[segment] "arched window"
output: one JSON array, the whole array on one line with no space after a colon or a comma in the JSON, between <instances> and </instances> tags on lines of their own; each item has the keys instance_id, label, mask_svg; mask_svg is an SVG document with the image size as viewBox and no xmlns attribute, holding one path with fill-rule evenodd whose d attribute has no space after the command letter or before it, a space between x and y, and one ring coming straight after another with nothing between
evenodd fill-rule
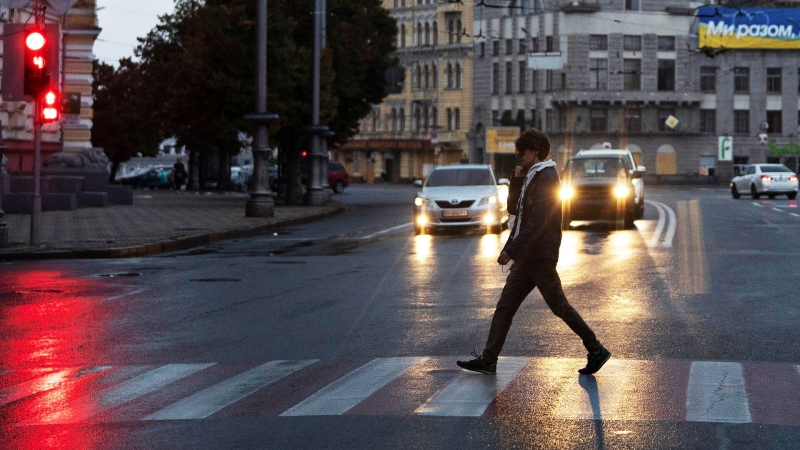
<instances>
[{"instance_id":1,"label":"arched window","mask_svg":"<svg viewBox=\"0 0 800 450\"><path fill-rule=\"evenodd\" d=\"M422 84L422 73L421 68L418 64L416 67L416 86L418 89L421 88Z\"/></svg>"},{"instance_id":2,"label":"arched window","mask_svg":"<svg viewBox=\"0 0 800 450\"><path fill-rule=\"evenodd\" d=\"M438 129L438 111L436 107L432 107L431 112L432 123L432 127L434 130Z\"/></svg>"},{"instance_id":3,"label":"arched window","mask_svg":"<svg viewBox=\"0 0 800 450\"><path fill-rule=\"evenodd\" d=\"M454 32L455 24L453 20L448 21L448 43L454 43Z\"/></svg>"},{"instance_id":4,"label":"arched window","mask_svg":"<svg viewBox=\"0 0 800 450\"><path fill-rule=\"evenodd\" d=\"M457 21L456 40L459 43L461 43L462 39L462 23L460 19Z\"/></svg>"},{"instance_id":5,"label":"arched window","mask_svg":"<svg viewBox=\"0 0 800 450\"><path fill-rule=\"evenodd\" d=\"M398 131L398 120L397 109L393 108L391 112L391 131L394 132Z\"/></svg>"},{"instance_id":6,"label":"arched window","mask_svg":"<svg viewBox=\"0 0 800 450\"><path fill-rule=\"evenodd\" d=\"M455 108L454 111L454 127L456 130L460 129L460 108Z\"/></svg>"},{"instance_id":7,"label":"arched window","mask_svg":"<svg viewBox=\"0 0 800 450\"><path fill-rule=\"evenodd\" d=\"M426 22L425 25L425 36L424 41L426 45L429 45L430 43L430 24Z\"/></svg>"},{"instance_id":8,"label":"arched window","mask_svg":"<svg viewBox=\"0 0 800 450\"><path fill-rule=\"evenodd\" d=\"M452 64L448 63L447 68L447 87L449 88L453 88L454 86L454 73Z\"/></svg>"},{"instance_id":9,"label":"arched window","mask_svg":"<svg viewBox=\"0 0 800 450\"><path fill-rule=\"evenodd\" d=\"M406 46L406 35L407 31L406 26L405 24L402 24L400 28L401 41L400 44L401 48Z\"/></svg>"},{"instance_id":10,"label":"arched window","mask_svg":"<svg viewBox=\"0 0 800 450\"><path fill-rule=\"evenodd\" d=\"M415 122L416 127L415 130L417 131L421 130L422 122L421 124L422 118L422 112L420 107L417 107L415 112L416 124Z\"/></svg>"},{"instance_id":11,"label":"arched window","mask_svg":"<svg viewBox=\"0 0 800 450\"><path fill-rule=\"evenodd\" d=\"M435 89L439 88L438 87L438 68L436 64L434 64L436 63L432 64L432 87Z\"/></svg>"},{"instance_id":12,"label":"arched window","mask_svg":"<svg viewBox=\"0 0 800 450\"><path fill-rule=\"evenodd\" d=\"M438 45L438 27L437 22L433 22L433 45Z\"/></svg>"},{"instance_id":13,"label":"arched window","mask_svg":"<svg viewBox=\"0 0 800 450\"><path fill-rule=\"evenodd\" d=\"M428 129L430 125L429 119L430 119L429 113L429 109L427 107L425 108L424 109L424 114L423 127L424 129Z\"/></svg>"},{"instance_id":14,"label":"arched window","mask_svg":"<svg viewBox=\"0 0 800 450\"><path fill-rule=\"evenodd\" d=\"M405 129L405 110L404 108L400 108L398 122L399 120L399 131L404 133Z\"/></svg>"},{"instance_id":15,"label":"arched window","mask_svg":"<svg viewBox=\"0 0 800 450\"><path fill-rule=\"evenodd\" d=\"M417 27L417 37L416 44L418 45L422 45L423 41L423 37L422 24L418 22Z\"/></svg>"},{"instance_id":16,"label":"arched window","mask_svg":"<svg viewBox=\"0 0 800 450\"><path fill-rule=\"evenodd\" d=\"M457 88L461 88L462 86L462 74L461 65L460 63L456 63L455 86Z\"/></svg>"},{"instance_id":17,"label":"arched window","mask_svg":"<svg viewBox=\"0 0 800 450\"><path fill-rule=\"evenodd\" d=\"M451 108L447 108L446 112L447 114L447 130L453 130L453 113Z\"/></svg>"},{"instance_id":18,"label":"arched window","mask_svg":"<svg viewBox=\"0 0 800 450\"><path fill-rule=\"evenodd\" d=\"M426 89L430 88L430 73L429 66L426 64L424 67L424 88Z\"/></svg>"}]
</instances>

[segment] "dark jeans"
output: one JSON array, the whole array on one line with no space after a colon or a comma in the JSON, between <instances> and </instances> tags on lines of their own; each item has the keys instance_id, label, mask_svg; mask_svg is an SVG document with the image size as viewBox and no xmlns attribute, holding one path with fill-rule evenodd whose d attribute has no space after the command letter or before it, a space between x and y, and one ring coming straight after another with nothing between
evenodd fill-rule
<instances>
[{"instance_id":1,"label":"dark jeans","mask_svg":"<svg viewBox=\"0 0 800 450\"><path fill-rule=\"evenodd\" d=\"M553 313L560 318L581 338L586 349L590 352L598 350L603 347L591 329L584 321L579 314L569 303L563 292L559 275L556 270L556 260L541 259L514 263L507 278L505 286L496 307L492 321L486 346L481 357L486 362L491 363L496 362L504 344L514 316L524 300L533 289L537 287Z\"/></svg>"}]
</instances>

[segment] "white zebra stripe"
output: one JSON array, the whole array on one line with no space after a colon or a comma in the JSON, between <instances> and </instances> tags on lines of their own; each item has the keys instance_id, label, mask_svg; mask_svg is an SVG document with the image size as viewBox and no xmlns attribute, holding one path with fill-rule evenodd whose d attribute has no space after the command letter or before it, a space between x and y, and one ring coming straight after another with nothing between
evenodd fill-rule
<instances>
[{"instance_id":1,"label":"white zebra stripe","mask_svg":"<svg viewBox=\"0 0 800 450\"><path fill-rule=\"evenodd\" d=\"M197 419L205 418L268 385L319 360L287 361L279 360L266 363L194 394L143 418L142 420L164 420Z\"/></svg>"},{"instance_id":2,"label":"white zebra stripe","mask_svg":"<svg viewBox=\"0 0 800 450\"><path fill-rule=\"evenodd\" d=\"M400 357L398 358L384 358L376 359L344 376L323 388L319 391L281 414L281 416L341 415L414 366L428 359L419 357Z\"/></svg>"},{"instance_id":3,"label":"white zebra stripe","mask_svg":"<svg viewBox=\"0 0 800 450\"><path fill-rule=\"evenodd\" d=\"M444 416L476 417L481 416L488 406L494 399L519 373L531 359L526 357L500 357L497 366L497 374L493 376L480 374L473 372L463 372L457 378L438 393L428 402L414 412L419 415Z\"/></svg>"},{"instance_id":4,"label":"white zebra stripe","mask_svg":"<svg viewBox=\"0 0 800 450\"><path fill-rule=\"evenodd\" d=\"M722 362L696 361L691 364L688 387L686 397L686 420L704 422L747 423L751 422L751 418L747 396L745 389L742 367L739 363Z\"/></svg>"},{"instance_id":5,"label":"white zebra stripe","mask_svg":"<svg viewBox=\"0 0 800 450\"><path fill-rule=\"evenodd\" d=\"M53 389L64 383L71 381L76 380L88 375L95 374L110 369L112 366L102 366L98 367L76 368L59 370L5 389L0 391L0 406L2 406L15 401L35 394L41 392Z\"/></svg>"},{"instance_id":6,"label":"white zebra stripe","mask_svg":"<svg viewBox=\"0 0 800 450\"><path fill-rule=\"evenodd\" d=\"M611 359L604 366L600 375L593 377L580 376L572 378L559 396L558 404L555 414L558 418L608 420L627 419L624 413L620 413L620 407L628 384L640 361ZM614 376L605 376L611 374Z\"/></svg>"}]
</instances>

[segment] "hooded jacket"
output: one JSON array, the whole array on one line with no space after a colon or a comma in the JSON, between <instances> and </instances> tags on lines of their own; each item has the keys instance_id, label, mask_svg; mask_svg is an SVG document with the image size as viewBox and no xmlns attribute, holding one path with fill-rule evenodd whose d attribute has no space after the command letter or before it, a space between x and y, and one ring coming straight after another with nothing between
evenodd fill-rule
<instances>
[{"instance_id":1,"label":"hooded jacket","mask_svg":"<svg viewBox=\"0 0 800 450\"><path fill-rule=\"evenodd\" d=\"M562 203L559 197L560 181L556 169L552 167L547 167L538 172L530 182L523 198L522 223L515 225L520 227L516 237L511 234L503 250L515 261L522 261L536 259L549 259L557 261L562 237L561 227L562 211ZM519 217L518 204L526 176L512 178L510 182L508 201L509 213Z\"/></svg>"}]
</instances>

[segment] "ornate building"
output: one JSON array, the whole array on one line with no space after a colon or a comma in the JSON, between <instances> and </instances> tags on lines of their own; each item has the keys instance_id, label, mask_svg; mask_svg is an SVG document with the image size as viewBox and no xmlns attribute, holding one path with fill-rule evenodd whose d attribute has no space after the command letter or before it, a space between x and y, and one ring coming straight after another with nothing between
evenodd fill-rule
<instances>
[{"instance_id":1,"label":"ornate building","mask_svg":"<svg viewBox=\"0 0 800 450\"><path fill-rule=\"evenodd\" d=\"M42 157L60 151L67 151L91 148L92 106L92 67L94 43L101 30L98 26L95 0L78 0L64 16L47 13L46 24L60 24L61 36L61 60L58 83L62 98L67 100L67 108L62 115L61 121L44 125L42 136ZM32 102L4 101L0 102L0 116L9 172L30 171L33 167L33 135ZM10 23L27 23L31 15L28 8L11 9L0 7L0 26ZM0 58L11 49L5 48Z\"/></svg>"},{"instance_id":2,"label":"ornate building","mask_svg":"<svg viewBox=\"0 0 800 450\"><path fill-rule=\"evenodd\" d=\"M467 131L472 120L472 36L468 31L472 23L472 2L444 2L436 0L383 0L383 4L398 21L397 54L405 73L401 92L391 94L379 105L374 106L372 114L362 120L360 134L338 150L339 158L344 161L351 176L370 182L382 176L389 182L407 181L423 178L434 165L455 163L468 159Z\"/></svg>"}]
</instances>

